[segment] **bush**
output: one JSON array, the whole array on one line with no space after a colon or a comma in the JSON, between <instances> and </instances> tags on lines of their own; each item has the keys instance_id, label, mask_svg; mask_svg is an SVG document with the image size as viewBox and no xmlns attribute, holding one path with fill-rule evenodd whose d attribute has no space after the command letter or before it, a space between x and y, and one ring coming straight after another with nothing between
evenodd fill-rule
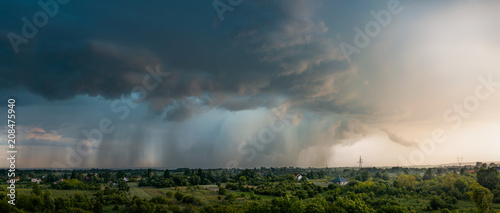
<instances>
[{"instance_id":1,"label":"bush","mask_svg":"<svg viewBox=\"0 0 500 213\"><path fill-rule=\"evenodd\" d=\"M260 197L256 195L252 192L251 191L250 198L252 200L261 200L261 197Z\"/></svg>"},{"instance_id":2,"label":"bush","mask_svg":"<svg viewBox=\"0 0 500 213\"><path fill-rule=\"evenodd\" d=\"M274 208L280 212L302 212L305 208L301 201L296 197L294 196L290 196L286 195L288 196L273 199L271 203L272 203L272 208Z\"/></svg>"},{"instance_id":3,"label":"bush","mask_svg":"<svg viewBox=\"0 0 500 213\"><path fill-rule=\"evenodd\" d=\"M299 190L295 192L294 195L295 196L296 196L300 199L305 199L309 196L308 195L307 191L303 190Z\"/></svg>"},{"instance_id":4,"label":"bush","mask_svg":"<svg viewBox=\"0 0 500 213\"><path fill-rule=\"evenodd\" d=\"M203 212L212 213L232 213L237 211L230 206L222 206L217 205L213 206L208 206L203 209L205 211Z\"/></svg>"},{"instance_id":5,"label":"bush","mask_svg":"<svg viewBox=\"0 0 500 213\"><path fill-rule=\"evenodd\" d=\"M167 197L172 198L174 195L175 194L171 191L167 191L166 194Z\"/></svg>"},{"instance_id":6,"label":"bush","mask_svg":"<svg viewBox=\"0 0 500 213\"><path fill-rule=\"evenodd\" d=\"M442 199L436 196L433 196L430 201L430 208L433 210L444 209L453 207L451 205L447 203Z\"/></svg>"},{"instance_id":7,"label":"bush","mask_svg":"<svg viewBox=\"0 0 500 213\"><path fill-rule=\"evenodd\" d=\"M392 205L388 203L386 205L381 207L378 210L377 208L377 213L409 213L411 212L407 209L401 206L397 205Z\"/></svg>"},{"instance_id":8,"label":"bush","mask_svg":"<svg viewBox=\"0 0 500 213\"><path fill-rule=\"evenodd\" d=\"M369 207L362 199L358 198L351 199L346 196L347 197L339 198L334 202L334 205L337 209L334 210L334 212L340 211L341 212L356 212L371 213L375 212L375 210Z\"/></svg>"},{"instance_id":9,"label":"bush","mask_svg":"<svg viewBox=\"0 0 500 213\"><path fill-rule=\"evenodd\" d=\"M478 212L493 212L493 207L492 202L494 197L492 193L485 187L484 187L477 183L474 184L470 186L472 190L468 193L471 198L471 199L475 204L478 210Z\"/></svg>"},{"instance_id":10,"label":"bush","mask_svg":"<svg viewBox=\"0 0 500 213\"><path fill-rule=\"evenodd\" d=\"M174 196L176 200L180 201L184 198L184 194L179 191L177 191Z\"/></svg>"},{"instance_id":11,"label":"bush","mask_svg":"<svg viewBox=\"0 0 500 213\"><path fill-rule=\"evenodd\" d=\"M159 196L152 198L151 201L152 202L156 204L171 204L171 203L167 198Z\"/></svg>"},{"instance_id":12,"label":"bush","mask_svg":"<svg viewBox=\"0 0 500 213\"><path fill-rule=\"evenodd\" d=\"M226 195L226 188L223 187L219 187L218 194L219 195Z\"/></svg>"},{"instance_id":13,"label":"bush","mask_svg":"<svg viewBox=\"0 0 500 213\"><path fill-rule=\"evenodd\" d=\"M229 203L233 203L236 199L236 196L232 194L228 194L230 195L227 195L224 199L228 201Z\"/></svg>"},{"instance_id":14,"label":"bush","mask_svg":"<svg viewBox=\"0 0 500 213\"><path fill-rule=\"evenodd\" d=\"M64 180L57 184L53 184L52 183L51 188L57 189L70 190L74 189L87 190L95 190L100 189L100 185L96 183L90 184L86 184L76 179L71 179L69 180Z\"/></svg>"},{"instance_id":15,"label":"bush","mask_svg":"<svg viewBox=\"0 0 500 213\"><path fill-rule=\"evenodd\" d=\"M182 199L182 203L196 205L194 206L198 206L202 205L202 203L200 199L190 195L186 196L185 195Z\"/></svg>"},{"instance_id":16,"label":"bush","mask_svg":"<svg viewBox=\"0 0 500 213\"><path fill-rule=\"evenodd\" d=\"M238 190L239 188L240 187L236 184L232 183L227 183L226 186L228 189L234 190Z\"/></svg>"}]
</instances>

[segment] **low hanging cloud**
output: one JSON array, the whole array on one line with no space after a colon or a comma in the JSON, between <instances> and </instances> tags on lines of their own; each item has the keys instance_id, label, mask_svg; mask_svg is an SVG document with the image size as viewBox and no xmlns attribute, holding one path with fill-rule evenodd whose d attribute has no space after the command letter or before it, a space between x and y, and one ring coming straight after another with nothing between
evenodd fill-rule
<instances>
[{"instance_id":1,"label":"low hanging cloud","mask_svg":"<svg viewBox=\"0 0 500 213\"><path fill-rule=\"evenodd\" d=\"M456 89L466 90L460 87L478 74L473 70L466 76L454 73L457 63L479 54L468 55L447 46L466 45L460 39L486 42L477 47L489 47L486 68L497 67L495 43L464 33L451 34L441 28L468 11L469 7L462 8L442 22L435 22L443 13L437 4L432 18L414 19L410 9L393 21L353 63L348 63L338 49L338 39L352 32L352 28L366 23L353 24L361 17L371 17L368 11L375 8L359 7L346 5L346 10L335 8L330 11L322 9L324 4L335 5L324 1L252 1L248 0L226 14L224 21L220 22L210 1L194 5L184 1L145 2L139 7L132 2L69 3L27 44L20 47L18 55L13 53L8 40L0 40L2 47L0 73L9 77L0 79L0 88L4 91L27 91L53 103L70 102L86 96L106 101L131 98L134 86L141 86L144 75L150 74L144 67L159 65L160 71L170 73L155 89L149 91L144 103L149 109L148 119L131 118L126 121L134 124L118 124L117 131L106 138L97 152L99 160L126 165L148 158L147 152L158 151L165 162L203 164L213 160L223 165L236 150L240 135L251 136L256 134L266 118L256 116L274 109L295 113L290 130L276 136L276 142L267 146L253 164L273 162L280 165L293 165L298 155L302 160L313 154L317 158L310 163L320 166L329 158L328 148L338 145L351 146L371 136L380 136L405 148L417 145L407 135L419 135L401 125L410 122L428 125L441 117L429 116L454 102L443 101L443 97L463 98ZM13 9L0 9L6 21L1 21L0 32L18 32L22 25L19 17L28 16L20 8L20 3L8 3ZM26 133L32 142L66 139L62 131L46 129ZM421 27L406 32L408 16ZM421 56L431 62L446 62L446 70L442 72L442 64L420 63ZM468 22L457 22L457 32L468 28ZM437 46L445 51L436 59L432 54ZM107 102L95 112L108 112L109 106ZM472 31L479 34L490 35L495 27L484 31ZM35 4L22 3L28 10L37 9ZM122 154L131 159L126 162L117 162ZM434 43L436 28L441 30L439 39ZM81 8L93 9L94 14L83 13ZM160 121L146 127L146 119ZM449 53L461 53L455 58L449 58ZM66 117L74 116L74 111L68 110ZM216 149L228 151L221 155ZM487 27L472 23L480 29ZM164 149L148 150L158 146ZM129 148L138 152L125 152ZM408 49L413 57L407 57ZM234 117L242 120L233 122ZM380 9L387 6L380 3Z\"/></svg>"},{"instance_id":2,"label":"low hanging cloud","mask_svg":"<svg viewBox=\"0 0 500 213\"><path fill-rule=\"evenodd\" d=\"M382 131L386 133L389 139L394 142L404 146L416 146L419 144L413 141L410 141L406 139L401 136L394 133L386 129L381 129Z\"/></svg>"},{"instance_id":3,"label":"low hanging cloud","mask_svg":"<svg viewBox=\"0 0 500 213\"><path fill-rule=\"evenodd\" d=\"M169 110L167 120L181 121L195 114L200 107L219 108L235 111L263 107L271 108L280 104L268 97L277 95L284 99L292 100L293 105L307 107L322 98L325 104L335 105L336 96L335 92L340 89L339 81L342 75L332 73L345 73L350 71L337 49L325 33L329 30L322 20L313 18L314 12L321 5L299 0L286 3L278 1L248 1L226 19L233 19L193 35L189 30L172 30L181 25L190 30L199 29L199 23L194 22L163 24L161 20L151 18L140 11L136 11L127 16L110 12L109 16L119 18L133 26L140 21L139 34L131 34L128 28L119 27L110 19L94 19L87 14L76 13L75 16L91 24L85 24L79 29L69 28L68 23L55 21L42 30L59 35L64 39L56 40L41 31L33 43L20 49L19 53L13 56L5 52L1 54L10 59L0 68L0 72L11 75L9 79L0 80L5 89L13 90L22 88L51 100L67 100L79 95L99 96L108 99L116 99L129 95L135 86L140 85L142 77L148 74L144 67L160 64L162 71L170 74L161 85L148 93L147 100L156 111ZM211 43L202 51L186 48L201 39ZM62 18L77 10L70 5L55 19ZM192 97L201 99L203 103L195 103L186 99ZM120 35L120 39L110 40L109 33ZM132 10L131 5L124 3L122 10ZM321 110L337 109L337 106L324 106ZM186 15L177 13L163 16L182 17ZM164 40L151 39L159 35L167 36ZM212 5L207 4L192 9L203 9ZM16 17L17 13L7 13L7 16ZM165 2L164 7L171 7L170 2ZM226 31L235 36L227 36ZM191 54L193 58L185 57Z\"/></svg>"}]
</instances>

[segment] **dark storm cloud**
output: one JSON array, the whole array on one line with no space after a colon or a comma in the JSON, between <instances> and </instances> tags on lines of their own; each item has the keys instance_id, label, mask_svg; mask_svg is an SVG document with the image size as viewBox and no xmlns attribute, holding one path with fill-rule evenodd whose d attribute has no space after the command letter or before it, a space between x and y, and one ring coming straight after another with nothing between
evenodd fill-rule
<instances>
[{"instance_id":1,"label":"dark storm cloud","mask_svg":"<svg viewBox=\"0 0 500 213\"><path fill-rule=\"evenodd\" d=\"M107 1L103 2L73 1L59 8L59 13L26 44L20 44L18 54L14 53L8 39L0 40L1 73L10 77L0 79L2 89L30 92L36 94L53 103L87 96L105 98L92 112L82 113L88 118L80 118L76 106L69 109L57 108L65 115L55 116L62 120L69 117L82 123L80 127L87 130L96 128L96 120L106 117L117 118L109 109L109 101L130 98L133 87L142 85L144 76L149 75L147 66L169 73L156 88L147 91L146 101L151 119L162 120L155 125L147 126L143 118L129 118L121 123L115 119L117 127L115 132L106 135L96 152L98 162L106 162L106 166L119 166L128 167L147 162L149 153L160 150L159 156L169 165L190 166L194 165L213 166L215 162L224 166L230 155L239 152L232 138L225 136L233 132L241 133L249 126L257 126L249 115L238 126L222 127L225 119L211 119L195 122L188 119L203 117L205 112L215 113L219 108L226 112L276 108L298 112L292 126L301 132L300 136L276 135L275 142L267 145L255 162L273 162L277 165L294 165L295 156L303 150L315 146L327 147L332 144L351 144L371 133L363 122L354 118L341 122L336 126L331 124L343 119L332 116L332 121L315 129L300 125L303 113L311 113L358 116L368 113L368 107L357 99L356 93L344 91L344 87L351 83L349 79L355 72L335 47L335 35L315 13L320 3L297 0L289 1L245 1L231 12L226 13L224 21L220 22L211 1L193 3L186 1L140 2ZM39 8L36 4L6 3L10 7L0 9L5 19L0 20L0 32L21 34L23 16L30 18ZM62 134L70 134L73 139L86 140L80 132L43 124L41 120L32 122ZM81 166L92 166L91 158L84 160ZM216 149L228 150L224 155L215 155ZM155 129L163 133L153 139L151 135ZM319 162L327 158L325 153L318 153ZM198 124L206 126L191 129ZM190 121L192 126L182 126ZM256 135L251 131L245 135ZM159 149L148 150L159 145ZM287 150L280 148L290 146Z\"/></svg>"},{"instance_id":2,"label":"dark storm cloud","mask_svg":"<svg viewBox=\"0 0 500 213\"><path fill-rule=\"evenodd\" d=\"M19 53L14 54L8 39L2 40L4 62L0 68L0 72L11 76L0 81L5 89L25 88L50 100L61 100L70 99L78 95L100 96L109 99L116 99L131 92L134 86L140 85L140 79L147 74L145 67L160 64L162 71L171 73L157 89L149 92L147 99L155 110L161 111L164 107L172 105L168 119L180 121L194 114L191 102L183 100L192 96L204 99L203 104L235 111L260 107L272 107L277 104L272 101L262 101L266 96L278 94L306 105L313 99L328 97L326 101L333 100L332 93L324 79L336 81L331 74L348 70L348 66L340 59L332 43L323 35L329 30L321 20L314 20L312 16L317 5L308 4L304 1L285 2L277 1L247 1L234 12L226 14L226 21L219 22L210 2L196 4L176 1L166 1L159 4L146 3L136 4L128 2L72 2L60 6L58 14L49 21L28 44L19 44ZM24 16L29 18L40 9L38 5L9 3L9 8L2 11L10 22L4 21L2 32L11 32L22 35L20 18ZM322 110L330 109L329 105Z\"/></svg>"},{"instance_id":3,"label":"dark storm cloud","mask_svg":"<svg viewBox=\"0 0 500 213\"><path fill-rule=\"evenodd\" d=\"M109 44L98 42L75 42L56 48L40 48L19 53L20 61L10 62L12 67L2 69L2 72L6 72L11 73L10 78L1 79L3 85L9 85L9 89L14 89L23 87L33 93L41 95L50 100L62 100L72 98L77 95L101 96L107 98L119 98L121 95L128 94L135 85L132 78L140 73L147 73L142 63L149 64L154 63L153 59L148 57L144 51L117 47ZM29 60L29 63L22 63L21 59Z\"/></svg>"}]
</instances>

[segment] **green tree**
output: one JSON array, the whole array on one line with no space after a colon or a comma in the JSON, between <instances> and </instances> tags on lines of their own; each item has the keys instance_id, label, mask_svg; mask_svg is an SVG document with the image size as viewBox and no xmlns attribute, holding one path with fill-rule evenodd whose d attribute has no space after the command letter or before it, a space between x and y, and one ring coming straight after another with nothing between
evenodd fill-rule
<instances>
[{"instance_id":1,"label":"green tree","mask_svg":"<svg viewBox=\"0 0 500 213\"><path fill-rule=\"evenodd\" d=\"M184 195L184 194L179 191L176 191L175 195L174 193L174 198L179 201L181 201L183 199Z\"/></svg>"},{"instance_id":2,"label":"green tree","mask_svg":"<svg viewBox=\"0 0 500 213\"><path fill-rule=\"evenodd\" d=\"M40 184L34 183L33 188L32 187L33 191L32 191L35 195L40 196L42 193L42 191L39 185Z\"/></svg>"},{"instance_id":3,"label":"green tree","mask_svg":"<svg viewBox=\"0 0 500 213\"><path fill-rule=\"evenodd\" d=\"M467 184L461 179L457 179L455 183L454 184L454 185L459 191L463 193L467 187Z\"/></svg>"},{"instance_id":4,"label":"green tree","mask_svg":"<svg viewBox=\"0 0 500 213\"><path fill-rule=\"evenodd\" d=\"M285 177L286 180L291 181L293 181L297 178L295 176L291 174L287 174Z\"/></svg>"},{"instance_id":5,"label":"green tree","mask_svg":"<svg viewBox=\"0 0 500 213\"><path fill-rule=\"evenodd\" d=\"M193 176L189 179L191 184L193 185L197 185L201 184L201 178L199 176L195 175L196 176Z\"/></svg>"},{"instance_id":6,"label":"green tree","mask_svg":"<svg viewBox=\"0 0 500 213\"><path fill-rule=\"evenodd\" d=\"M13 209L14 208L13 205L9 204L6 199L6 198L0 201L0 212L14 212Z\"/></svg>"},{"instance_id":7,"label":"green tree","mask_svg":"<svg viewBox=\"0 0 500 213\"><path fill-rule=\"evenodd\" d=\"M116 175L116 178L119 179L123 179L126 175L123 171L118 171Z\"/></svg>"},{"instance_id":8,"label":"green tree","mask_svg":"<svg viewBox=\"0 0 500 213\"><path fill-rule=\"evenodd\" d=\"M333 212L336 212L340 210L340 212L359 213L373 213L376 211L375 210L369 207L362 199L358 198L350 199L347 197L342 197L344 198L339 198L334 202L334 206L341 209Z\"/></svg>"},{"instance_id":9,"label":"green tree","mask_svg":"<svg viewBox=\"0 0 500 213\"><path fill-rule=\"evenodd\" d=\"M204 173L200 167L197 171L197 176L199 176L203 181L204 177Z\"/></svg>"},{"instance_id":10,"label":"green tree","mask_svg":"<svg viewBox=\"0 0 500 213\"><path fill-rule=\"evenodd\" d=\"M234 194L230 194L228 195L224 198L224 199L230 203L234 203L235 200L236 202L236 196Z\"/></svg>"},{"instance_id":11,"label":"green tree","mask_svg":"<svg viewBox=\"0 0 500 213\"><path fill-rule=\"evenodd\" d=\"M145 170L144 175L145 177L150 178L151 178L151 177L153 173L151 168L147 168L149 169Z\"/></svg>"},{"instance_id":12,"label":"green tree","mask_svg":"<svg viewBox=\"0 0 500 213\"><path fill-rule=\"evenodd\" d=\"M219 187L218 194L221 195L226 195L226 188L224 187Z\"/></svg>"},{"instance_id":13,"label":"green tree","mask_svg":"<svg viewBox=\"0 0 500 213\"><path fill-rule=\"evenodd\" d=\"M119 180L118 183L118 187L119 191L129 191L130 187L128 186L127 182L123 180Z\"/></svg>"},{"instance_id":14,"label":"green tree","mask_svg":"<svg viewBox=\"0 0 500 213\"><path fill-rule=\"evenodd\" d=\"M67 210L69 207L68 203L64 199L60 197L56 197L54 200L55 207L56 211L67 212Z\"/></svg>"},{"instance_id":15,"label":"green tree","mask_svg":"<svg viewBox=\"0 0 500 213\"><path fill-rule=\"evenodd\" d=\"M416 186L417 183L416 178L416 177L412 175L401 174L397 177L396 182L397 180L397 185L398 187L402 187L408 189L410 189Z\"/></svg>"},{"instance_id":16,"label":"green tree","mask_svg":"<svg viewBox=\"0 0 500 213\"><path fill-rule=\"evenodd\" d=\"M471 191L469 192L468 193L471 198L471 199L475 204L479 213L492 213L493 211L493 203L492 205L493 198L493 194L486 188L477 183L474 183L471 187Z\"/></svg>"},{"instance_id":17,"label":"green tree","mask_svg":"<svg viewBox=\"0 0 500 213\"><path fill-rule=\"evenodd\" d=\"M306 213L323 213L327 212L329 205L327 201L320 195L318 195L313 199L312 199L306 207L305 210Z\"/></svg>"},{"instance_id":18,"label":"green tree","mask_svg":"<svg viewBox=\"0 0 500 213\"><path fill-rule=\"evenodd\" d=\"M432 169L430 168L428 168L425 172L424 177L423 175L423 180L431 180L433 177Z\"/></svg>"},{"instance_id":19,"label":"green tree","mask_svg":"<svg viewBox=\"0 0 500 213\"><path fill-rule=\"evenodd\" d=\"M129 212L134 213L142 213L146 212L147 213L151 213L155 212L155 208L154 205L149 202L145 201L144 201L136 196L135 195L131 202L129 209Z\"/></svg>"},{"instance_id":20,"label":"green tree","mask_svg":"<svg viewBox=\"0 0 500 213\"><path fill-rule=\"evenodd\" d=\"M101 202L97 201L93 206L92 211L95 213L99 213L103 212L103 204Z\"/></svg>"},{"instance_id":21,"label":"green tree","mask_svg":"<svg viewBox=\"0 0 500 213\"><path fill-rule=\"evenodd\" d=\"M202 205L202 201L198 198L194 197L196 196L189 195L188 196L184 196L181 202L187 204L195 205L198 206Z\"/></svg>"},{"instance_id":22,"label":"green tree","mask_svg":"<svg viewBox=\"0 0 500 213\"><path fill-rule=\"evenodd\" d=\"M222 183L226 183L228 180L226 171L224 170L221 175L221 181Z\"/></svg>"},{"instance_id":23,"label":"green tree","mask_svg":"<svg viewBox=\"0 0 500 213\"><path fill-rule=\"evenodd\" d=\"M441 184L441 188L445 191L447 192L451 190L453 188L456 181L456 180L452 174L446 174L444 180L442 180Z\"/></svg>"},{"instance_id":24,"label":"green tree","mask_svg":"<svg viewBox=\"0 0 500 213\"><path fill-rule=\"evenodd\" d=\"M450 208L453 207L441 198L442 197L432 196L429 204L431 209L434 210Z\"/></svg>"},{"instance_id":25,"label":"green tree","mask_svg":"<svg viewBox=\"0 0 500 213\"><path fill-rule=\"evenodd\" d=\"M111 174L107 171L103 173L102 173L101 177L105 180L103 181L109 181L110 177L111 179Z\"/></svg>"},{"instance_id":26,"label":"green tree","mask_svg":"<svg viewBox=\"0 0 500 213\"><path fill-rule=\"evenodd\" d=\"M488 169L480 169L477 173L477 182L490 190L494 190L497 184L500 184L500 178L498 172L495 168L490 168Z\"/></svg>"},{"instance_id":27,"label":"green tree","mask_svg":"<svg viewBox=\"0 0 500 213\"><path fill-rule=\"evenodd\" d=\"M309 196L308 195L306 190L298 190L293 194L296 196L300 199L305 199Z\"/></svg>"},{"instance_id":28,"label":"green tree","mask_svg":"<svg viewBox=\"0 0 500 213\"><path fill-rule=\"evenodd\" d=\"M367 181L369 180L371 176L368 170L364 169L365 170L361 171L360 176L359 175L358 180L362 181L363 182Z\"/></svg>"},{"instance_id":29,"label":"green tree","mask_svg":"<svg viewBox=\"0 0 500 213\"><path fill-rule=\"evenodd\" d=\"M377 213L410 213L410 211L404 207L403 206L395 205L391 205L390 203L386 203L386 205L381 207L377 209Z\"/></svg>"},{"instance_id":30,"label":"green tree","mask_svg":"<svg viewBox=\"0 0 500 213\"><path fill-rule=\"evenodd\" d=\"M46 190L43 196L44 209L46 209L50 212L54 212L55 210L55 201L53 197L52 196L51 192L48 190Z\"/></svg>"},{"instance_id":31,"label":"green tree","mask_svg":"<svg viewBox=\"0 0 500 213\"><path fill-rule=\"evenodd\" d=\"M304 207L300 199L295 196L286 195L285 197L274 198L271 202L271 207L274 211L272 212L283 212L283 213L287 212L291 213L302 212L304 211Z\"/></svg>"},{"instance_id":32,"label":"green tree","mask_svg":"<svg viewBox=\"0 0 500 213\"><path fill-rule=\"evenodd\" d=\"M165 179L170 178L171 174L170 176L170 173L168 169L166 169L163 175L163 176Z\"/></svg>"},{"instance_id":33,"label":"green tree","mask_svg":"<svg viewBox=\"0 0 500 213\"><path fill-rule=\"evenodd\" d=\"M215 176L214 178L212 171L211 173L210 169L207 173L207 179L212 182L216 182Z\"/></svg>"}]
</instances>

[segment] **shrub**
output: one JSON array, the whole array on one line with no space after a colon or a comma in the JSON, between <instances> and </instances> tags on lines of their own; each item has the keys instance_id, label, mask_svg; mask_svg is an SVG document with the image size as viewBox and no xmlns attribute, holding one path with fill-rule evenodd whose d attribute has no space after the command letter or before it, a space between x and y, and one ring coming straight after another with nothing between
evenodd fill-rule
<instances>
[{"instance_id":1,"label":"shrub","mask_svg":"<svg viewBox=\"0 0 500 213\"><path fill-rule=\"evenodd\" d=\"M306 199L308 196L307 191L303 190L299 190L295 192L294 195L295 196L296 196L300 199Z\"/></svg>"},{"instance_id":2,"label":"shrub","mask_svg":"<svg viewBox=\"0 0 500 213\"><path fill-rule=\"evenodd\" d=\"M197 206L201 205L202 203L200 199L190 195L186 196L185 195L182 199L182 203L189 204L191 204Z\"/></svg>"},{"instance_id":3,"label":"shrub","mask_svg":"<svg viewBox=\"0 0 500 213\"><path fill-rule=\"evenodd\" d=\"M228 194L230 195L227 195L224 199L228 201L229 203L233 203L236 199L236 196L232 194Z\"/></svg>"},{"instance_id":4,"label":"shrub","mask_svg":"<svg viewBox=\"0 0 500 213\"><path fill-rule=\"evenodd\" d=\"M392 205L388 203L386 205L381 207L378 210L377 208L377 213L409 213L411 212L407 209L401 206L397 205Z\"/></svg>"},{"instance_id":5,"label":"shrub","mask_svg":"<svg viewBox=\"0 0 500 213\"><path fill-rule=\"evenodd\" d=\"M176 200L180 201L184 198L184 194L179 191L177 191L174 196Z\"/></svg>"},{"instance_id":6,"label":"shrub","mask_svg":"<svg viewBox=\"0 0 500 213\"><path fill-rule=\"evenodd\" d=\"M172 198L174 195L175 194L171 191L167 191L166 194L167 197Z\"/></svg>"},{"instance_id":7,"label":"shrub","mask_svg":"<svg viewBox=\"0 0 500 213\"><path fill-rule=\"evenodd\" d=\"M219 195L226 195L226 188L224 187L219 187L218 194Z\"/></svg>"},{"instance_id":8,"label":"shrub","mask_svg":"<svg viewBox=\"0 0 500 213\"><path fill-rule=\"evenodd\" d=\"M433 210L444 209L453 207L451 205L447 203L442 199L436 196L433 196L430 201L430 208Z\"/></svg>"}]
</instances>

